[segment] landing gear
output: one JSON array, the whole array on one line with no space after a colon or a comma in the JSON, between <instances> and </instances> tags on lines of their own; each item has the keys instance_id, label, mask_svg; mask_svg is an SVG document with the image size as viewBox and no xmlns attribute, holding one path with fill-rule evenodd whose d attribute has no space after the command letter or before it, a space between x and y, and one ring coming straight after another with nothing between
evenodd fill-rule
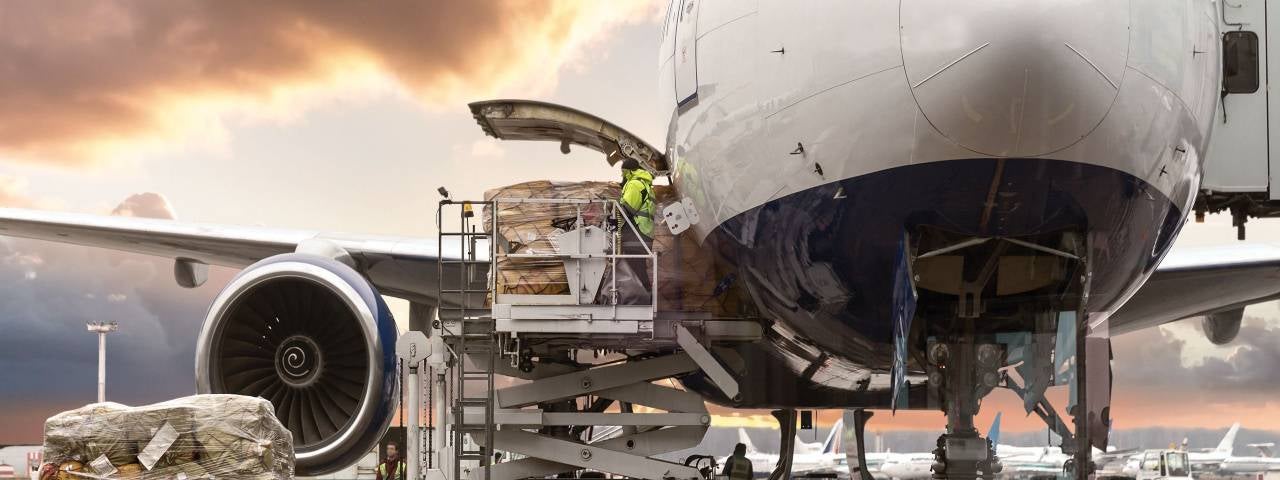
<instances>
[{"instance_id":1,"label":"landing gear","mask_svg":"<svg viewBox=\"0 0 1280 480\"><path fill-rule=\"evenodd\" d=\"M852 417L846 416L846 423L853 426L854 432L854 438L856 446L857 463L849 465L851 478L855 478L861 480L874 480L867 467L865 440L865 426L869 419L873 416L873 412L863 409L856 409L852 411Z\"/></svg>"},{"instance_id":2,"label":"landing gear","mask_svg":"<svg viewBox=\"0 0 1280 480\"><path fill-rule=\"evenodd\" d=\"M1091 445L1105 448L1110 384L1105 318L1090 317L1088 307L1092 276L1089 239L1082 231L1069 230L1018 237L972 237L935 227L919 227L908 239L913 248L912 278L921 299L932 300L909 337L925 350L910 359L927 371L931 405L939 407L947 416L947 428L934 450L933 478L968 479L991 478L1001 470L994 443L983 438L973 425L981 400L996 387L1007 387L1020 395L1027 413L1036 413L1064 439L1061 451L1074 457L1072 476L1086 480L1091 470ZM1069 386L1071 392L1068 410L1072 418L1060 417L1044 396L1048 386ZM954 297L954 306L937 307Z\"/></svg>"},{"instance_id":3,"label":"landing gear","mask_svg":"<svg viewBox=\"0 0 1280 480\"><path fill-rule=\"evenodd\" d=\"M979 409L980 400L998 384L999 377L995 370L1001 365L1001 352L998 346L991 344L977 345L971 342L933 343L928 351L931 362L931 380L937 382L947 418L947 431L937 440L937 448L933 451L935 459L932 469L934 479L970 480L979 478L990 479L1000 470L993 445L978 433L973 420Z\"/></svg>"},{"instance_id":4,"label":"landing gear","mask_svg":"<svg viewBox=\"0 0 1280 480\"><path fill-rule=\"evenodd\" d=\"M777 465L767 479L771 480L783 480L791 478L791 470L795 444L796 424L797 417L796 410L789 409L785 410L775 410L771 412L773 416L779 423L780 447Z\"/></svg>"}]
</instances>

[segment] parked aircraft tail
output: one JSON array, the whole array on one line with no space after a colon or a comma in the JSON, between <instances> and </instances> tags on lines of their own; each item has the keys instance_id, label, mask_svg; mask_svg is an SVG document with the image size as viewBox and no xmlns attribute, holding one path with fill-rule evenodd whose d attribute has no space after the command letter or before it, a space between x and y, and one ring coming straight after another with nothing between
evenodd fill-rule
<instances>
[{"instance_id":1,"label":"parked aircraft tail","mask_svg":"<svg viewBox=\"0 0 1280 480\"><path fill-rule=\"evenodd\" d=\"M739 443L745 444L746 452L749 453L754 453L758 452L745 430L745 429L740 427L738 430L738 435Z\"/></svg>"},{"instance_id":2,"label":"parked aircraft tail","mask_svg":"<svg viewBox=\"0 0 1280 480\"><path fill-rule=\"evenodd\" d=\"M1235 441L1240 426L1240 422L1235 422L1227 432L1221 441L1215 449L1214 452L1224 454L1228 456L1232 455Z\"/></svg>"},{"instance_id":3,"label":"parked aircraft tail","mask_svg":"<svg viewBox=\"0 0 1280 480\"><path fill-rule=\"evenodd\" d=\"M993 447L998 447L999 443L1000 429L1000 424L1002 416L1002 412L997 412L997 413L987 433L987 437L990 441Z\"/></svg>"},{"instance_id":4,"label":"parked aircraft tail","mask_svg":"<svg viewBox=\"0 0 1280 480\"><path fill-rule=\"evenodd\" d=\"M841 453L842 449L841 440L843 436L843 431L844 427L842 418L837 420L823 444L823 447L820 453L827 454Z\"/></svg>"}]
</instances>

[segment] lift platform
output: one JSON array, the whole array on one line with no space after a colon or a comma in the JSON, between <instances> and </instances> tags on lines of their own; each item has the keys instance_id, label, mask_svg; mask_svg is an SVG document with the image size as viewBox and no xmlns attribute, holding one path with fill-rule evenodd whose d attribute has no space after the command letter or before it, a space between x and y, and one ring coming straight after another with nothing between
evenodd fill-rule
<instances>
[{"instance_id":1,"label":"lift platform","mask_svg":"<svg viewBox=\"0 0 1280 480\"><path fill-rule=\"evenodd\" d=\"M729 319L711 319L658 310L658 255L646 241L642 248L624 252L620 239L622 229L636 229L617 201L593 199L495 199L484 201L442 201L436 218L441 249L438 306L428 331L407 333L399 348L405 367L405 389L414 393L408 398L409 451L419 453L408 468L410 478L461 480L513 479L597 472L636 478L708 479L712 469L661 460L656 456L699 445L712 420L700 396L660 382L695 373L706 376L731 399L738 395L738 381L720 362L709 345L758 340L763 332L758 322ZM557 230L554 252L511 252L504 248L499 214L481 215L481 211L498 212L505 205L530 202L554 203L579 213ZM564 268L568 291L552 294L513 294L498 288L503 266L520 262L560 262ZM646 261L652 287L646 302L621 303L618 268L634 258ZM589 217L581 213L590 207L608 214Z\"/></svg>"}]
</instances>

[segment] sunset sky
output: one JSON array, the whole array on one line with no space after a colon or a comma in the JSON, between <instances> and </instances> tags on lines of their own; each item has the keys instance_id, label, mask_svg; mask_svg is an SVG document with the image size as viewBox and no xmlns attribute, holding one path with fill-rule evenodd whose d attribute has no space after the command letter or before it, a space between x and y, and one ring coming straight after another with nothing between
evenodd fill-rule
<instances>
[{"instance_id":1,"label":"sunset sky","mask_svg":"<svg viewBox=\"0 0 1280 480\"><path fill-rule=\"evenodd\" d=\"M476 198L487 188L536 179L614 179L617 173L592 151L561 155L554 144L505 144L482 135L465 104L489 98L533 98L565 104L599 115L661 145L667 109L657 101L655 74L663 0L560 1L478 0L451 2L301 2L60 2L12 0L0 4L0 206L379 234L430 235L439 185L461 197ZM82 327L86 321L118 321L122 329L108 338L108 399L141 405L195 392L192 377L195 336L209 301L234 272L216 269L209 284L191 291L175 286L166 260L0 237L0 444L38 443L44 417L94 400L97 340ZM1117 381L1113 412L1121 428L1152 426L1222 427L1240 419L1251 429L1280 429L1280 311L1272 302L1250 308L1239 340L1227 348L1210 346L1193 320L1115 339ZM1178 246L1234 243L1229 219L1219 216L1186 228ZM987 399L980 425L1003 409L1007 430L1040 429L1038 419L1024 418L1012 394L1003 391ZM876 416L875 428L939 428L943 418L934 412ZM766 425L766 412L720 412L719 425ZM1250 241L1280 241L1280 221L1251 221ZM830 411L820 416L825 424L839 415Z\"/></svg>"}]
</instances>

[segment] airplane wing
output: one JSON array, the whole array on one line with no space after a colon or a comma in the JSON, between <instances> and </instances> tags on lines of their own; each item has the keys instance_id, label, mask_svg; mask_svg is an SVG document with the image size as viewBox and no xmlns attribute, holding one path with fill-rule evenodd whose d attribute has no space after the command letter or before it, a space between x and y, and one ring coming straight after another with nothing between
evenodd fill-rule
<instances>
[{"instance_id":1,"label":"airplane wing","mask_svg":"<svg viewBox=\"0 0 1280 480\"><path fill-rule=\"evenodd\" d=\"M244 268L263 258L298 251L300 247L344 250L381 293L422 303L435 304L439 272L436 261L439 255L434 239L323 233L317 231L191 223L168 220L0 208L0 235L104 248L234 268Z\"/></svg>"},{"instance_id":2,"label":"airplane wing","mask_svg":"<svg viewBox=\"0 0 1280 480\"><path fill-rule=\"evenodd\" d=\"M1245 306L1280 298L1280 245L1258 244L1239 244L1209 247L1177 248L1170 252L1150 278L1133 297L1109 318L1111 335L1127 333L1186 318L1241 311Z\"/></svg>"},{"instance_id":3,"label":"airplane wing","mask_svg":"<svg viewBox=\"0 0 1280 480\"><path fill-rule=\"evenodd\" d=\"M104 248L171 258L184 262L240 268L274 255L298 251L331 250L336 247L344 251L383 294L434 306L440 272L436 262L439 254L435 239L356 235L272 228L200 224L163 220L79 214L0 208L0 236L19 237ZM564 106L529 100L491 100L469 104L473 116L486 134L504 140L557 141L566 152L571 144L602 152L611 165L625 158L634 158L652 172L665 172L668 168L664 154L631 133L596 116ZM459 275L457 264L447 264L444 274ZM479 265L470 274L477 277L487 274Z\"/></svg>"}]
</instances>

